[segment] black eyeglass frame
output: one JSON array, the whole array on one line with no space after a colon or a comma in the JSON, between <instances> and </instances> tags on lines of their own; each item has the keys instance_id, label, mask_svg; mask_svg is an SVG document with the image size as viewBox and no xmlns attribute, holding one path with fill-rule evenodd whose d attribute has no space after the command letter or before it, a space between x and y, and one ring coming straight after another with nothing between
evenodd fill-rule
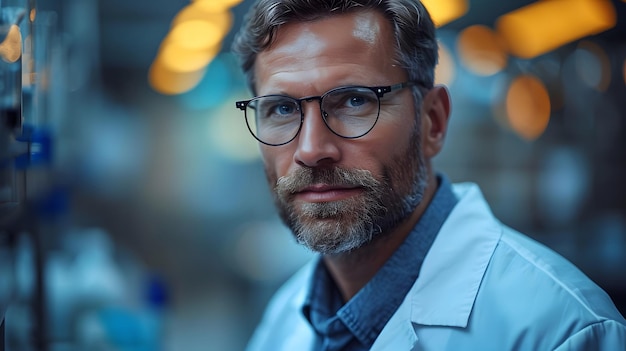
<instances>
[{"instance_id":1,"label":"black eyeglass frame","mask_svg":"<svg viewBox=\"0 0 626 351\"><path fill-rule=\"evenodd\" d=\"M349 139L354 139L362 137L369 133L377 123L380 113L380 100L385 94L406 88L421 85L420 83L411 81L386 86L376 86L372 87L362 86L345 86L334 88L319 96L308 96L301 98L294 98L289 96L277 94L258 96L248 100L235 101L235 106L244 112L244 117L246 121L247 128L256 140L268 146L280 146L288 144L298 136L302 128L304 119L304 112L302 105L302 101L310 102L314 100L318 100L322 114L321 116L327 128L334 134L342 138ZM370 90L375 93L378 99L378 109L376 118L370 128L360 135L348 137L337 133L329 126L327 120L328 114L322 108L322 101L326 96L339 90L349 89L350 88L357 88ZM296 101L301 115L300 122L298 129L292 138L285 142L276 144L269 143L259 139L253 131L247 117L247 107L251 102L266 97L283 97Z\"/></svg>"}]
</instances>

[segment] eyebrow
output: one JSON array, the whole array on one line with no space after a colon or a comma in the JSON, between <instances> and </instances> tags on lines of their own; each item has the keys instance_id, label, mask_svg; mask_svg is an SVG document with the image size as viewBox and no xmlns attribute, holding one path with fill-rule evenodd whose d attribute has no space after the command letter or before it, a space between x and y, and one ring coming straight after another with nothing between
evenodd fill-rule
<instances>
[{"instance_id":1,"label":"eyebrow","mask_svg":"<svg viewBox=\"0 0 626 351\"><path fill-rule=\"evenodd\" d=\"M356 83L358 84L342 84L326 90L320 94L316 95L306 95L301 97L297 97L282 90L280 92L276 93L268 93L260 95L256 95L255 97L277 95L290 97L296 99L301 99L309 97L314 97L321 96L330 91L333 90L341 88L352 87L369 87L371 86L366 84L360 83ZM377 86L379 85L374 85Z\"/></svg>"}]
</instances>

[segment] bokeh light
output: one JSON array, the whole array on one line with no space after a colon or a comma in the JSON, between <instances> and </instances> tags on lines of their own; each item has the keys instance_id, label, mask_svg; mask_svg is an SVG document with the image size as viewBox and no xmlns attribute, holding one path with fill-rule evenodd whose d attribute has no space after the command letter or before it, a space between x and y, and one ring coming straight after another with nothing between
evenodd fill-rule
<instances>
[{"instance_id":1,"label":"bokeh light","mask_svg":"<svg viewBox=\"0 0 626 351\"><path fill-rule=\"evenodd\" d=\"M22 38L20 30L17 25L14 24L10 26L8 33L4 39L0 44L0 58L6 62L12 63L17 61L21 57L22 51L22 46L21 42Z\"/></svg>"},{"instance_id":2,"label":"bokeh light","mask_svg":"<svg viewBox=\"0 0 626 351\"><path fill-rule=\"evenodd\" d=\"M550 100L547 89L539 79L533 76L527 75L522 75L515 78L512 82L506 96L506 111L510 127L520 136L527 140L533 140L539 137L545 130L549 122L551 110L550 104Z\"/></svg>"},{"instance_id":3,"label":"bokeh light","mask_svg":"<svg viewBox=\"0 0 626 351\"><path fill-rule=\"evenodd\" d=\"M438 28L466 14L469 9L468 0L422 0L422 2L427 9L434 23Z\"/></svg>"},{"instance_id":4,"label":"bokeh light","mask_svg":"<svg viewBox=\"0 0 626 351\"><path fill-rule=\"evenodd\" d=\"M219 45L207 50L191 50L181 46L174 42L168 42L162 45L157 58L155 61L160 61L169 69L175 72L190 72L197 71L203 68L216 56L220 49Z\"/></svg>"},{"instance_id":5,"label":"bokeh light","mask_svg":"<svg viewBox=\"0 0 626 351\"><path fill-rule=\"evenodd\" d=\"M194 50L207 50L219 44L225 34L225 30L216 23L199 20L188 20L176 24L171 30L166 40L175 42L175 43L183 48Z\"/></svg>"},{"instance_id":6,"label":"bokeh light","mask_svg":"<svg viewBox=\"0 0 626 351\"><path fill-rule=\"evenodd\" d=\"M480 25L473 25L463 30L460 34L457 41L457 50L462 64L476 74L487 76L495 74L505 68L507 63L507 54L503 48L497 35L490 28Z\"/></svg>"},{"instance_id":7,"label":"bokeh light","mask_svg":"<svg viewBox=\"0 0 626 351\"><path fill-rule=\"evenodd\" d=\"M602 32L615 26L617 20L615 8L610 0L576 0L558 1L542 0L531 4L501 16L496 23L497 32L505 39L508 48L513 55L523 58L532 58L548 52L565 44L584 37Z\"/></svg>"},{"instance_id":8,"label":"bokeh light","mask_svg":"<svg viewBox=\"0 0 626 351\"><path fill-rule=\"evenodd\" d=\"M183 93L190 90L198 84L203 77L205 69L203 68L196 71L175 71L164 65L162 60L155 60L149 68L148 77L149 82L153 89L158 92L167 95L173 95Z\"/></svg>"},{"instance_id":9,"label":"bokeh light","mask_svg":"<svg viewBox=\"0 0 626 351\"><path fill-rule=\"evenodd\" d=\"M207 11L196 3L192 3L184 8L176 15L172 21L172 27L184 22L191 21L202 21L212 23L218 27L221 32L225 35L232 26L233 22L233 15L230 11L216 13Z\"/></svg>"},{"instance_id":10,"label":"bokeh light","mask_svg":"<svg viewBox=\"0 0 626 351\"><path fill-rule=\"evenodd\" d=\"M536 194L538 213L546 224L555 227L563 227L575 220L583 210L584 202L589 193L591 186L590 166L580 151L568 146L562 146L551 150L542 155L538 166Z\"/></svg>"},{"instance_id":11,"label":"bokeh light","mask_svg":"<svg viewBox=\"0 0 626 351\"><path fill-rule=\"evenodd\" d=\"M173 18L170 31L163 41L156 57L150 69L149 81L154 90L166 94L179 94L187 92L192 89L201 81L206 67L215 57L221 49L223 40L233 24L233 14L228 10L243 0L196 0L184 8Z\"/></svg>"},{"instance_id":12,"label":"bokeh light","mask_svg":"<svg viewBox=\"0 0 626 351\"><path fill-rule=\"evenodd\" d=\"M600 91L606 91L610 83L611 77L611 68L610 61L605 51L596 43L589 41L581 41L573 55L573 59L575 60L575 68L578 75L585 84Z\"/></svg>"},{"instance_id":13,"label":"bokeh light","mask_svg":"<svg viewBox=\"0 0 626 351\"><path fill-rule=\"evenodd\" d=\"M161 46L158 54L150 68L149 75L149 82L155 91L165 94L170 95L180 94L188 91L195 87L202 79L206 70L206 67L219 52L221 48L220 43L212 48L204 50L194 50L181 46L175 41L166 41Z\"/></svg>"}]
</instances>

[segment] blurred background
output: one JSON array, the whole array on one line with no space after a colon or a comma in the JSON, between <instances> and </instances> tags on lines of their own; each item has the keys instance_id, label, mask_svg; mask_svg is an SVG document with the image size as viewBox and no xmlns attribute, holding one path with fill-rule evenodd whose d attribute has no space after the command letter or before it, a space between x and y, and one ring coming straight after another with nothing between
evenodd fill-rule
<instances>
[{"instance_id":1,"label":"blurred background","mask_svg":"<svg viewBox=\"0 0 626 351\"><path fill-rule=\"evenodd\" d=\"M297 246L274 212L257 147L233 101L251 97L229 47L252 0L47 0L0 0L0 350L243 350L272 292L313 254ZM445 150L435 161L438 168L456 182L471 181L480 184L498 219L556 250L577 265L609 293L621 312L626 315L626 58L626 1L618 0L424 0L439 28L441 58L436 80L449 86L454 106Z\"/></svg>"}]
</instances>

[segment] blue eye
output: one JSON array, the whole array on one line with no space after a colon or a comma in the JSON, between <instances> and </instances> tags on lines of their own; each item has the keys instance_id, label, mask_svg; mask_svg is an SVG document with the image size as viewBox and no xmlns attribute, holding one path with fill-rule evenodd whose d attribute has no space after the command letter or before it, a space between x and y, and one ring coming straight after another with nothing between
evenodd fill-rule
<instances>
[{"instance_id":1,"label":"blue eye","mask_svg":"<svg viewBox=\"0 0 626 351\"><path fill-rule=\"evenodd\" d=\"M277 105L275 108L275 113L283 115L293 114L294 113L296 109L294 105L292 104L284 104L280 105Z\"/></svg>"},{"instance_id":2,"label":"blue eye","mask_svg":"<svg viewBox=\"0 0 626 351\"><path fill-rule=\"evenodd\" d=\"M355 97L351 97L347 102L347 104L353 107L355 107L360 106L366 103L366 99L362 96L353 96Z\"/></svg>"},{"instance_id":3,"label":"blue eye","mask_svg":"<svg viewBox=\"0 0 626 351\"><path fill-rule=\"evenodd\" d=\"M291 119L299 116L300 115L297 101L288 97L280 96L263 96L256 99L254 105L250 107L256 111L257 118L266 119L278 119L283 120L287 118Z\"/></svg>"}]
</instances>

